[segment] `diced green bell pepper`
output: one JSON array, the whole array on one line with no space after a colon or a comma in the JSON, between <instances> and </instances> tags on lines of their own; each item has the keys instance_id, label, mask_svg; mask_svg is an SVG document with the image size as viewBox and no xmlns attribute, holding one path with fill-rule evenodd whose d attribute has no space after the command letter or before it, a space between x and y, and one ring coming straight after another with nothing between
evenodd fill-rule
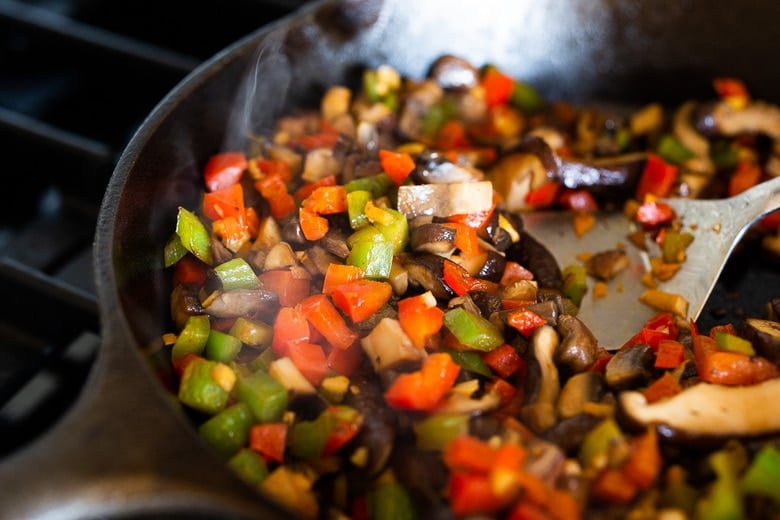
<instances>
[{"instance_id":1,"label":"diced green bell pepper","mask_svg":"<svg viewBox=\"0 0 780 520\"><path fill-rule=\"evenodd\" d=\"M460 366L461 368L470 372L489 377L493 375L490 368L479 353L472 351L467 351L447 350L454 362Z\"/></svg>"},{"instance_id":2,"label":"diced green bell pepper","mask_svg":"<svg viewBox=\"0 0 780 520\"><path fill-rule=\"evenodd\" d=\"M389 190L395 185L393 181L386 173L381 173L376 175L358 178L351 180L344 185L345 191L349 193L356 191L367 191L371 193L371 198L374 199L386 195Z\"/></svg>"},{"instance_id":3,"label":"diced green bell pepper","mask_svg":"<svg viewBox=\"0 0 780 520\"><path fill-rule=\"evenodd\" d=\"M716 169L727 169L735 167L738 163L740 158L739 149L727 140L720 140L712 143L710 150L710 157Z\"/></svg>"},{"instance_id":4,"label":"diced green bell pepper","mask_svg":"<svg viewBox=\"0 0 780 520\"><path fill-rule=\"evenodd\" d=\"M178 234L173 233L164 248L164 263L165 267L169 267L175 264L188 253L187 249L184 246Z\"/></svg>"},{"instance_id":5,"label":"diced green bell pepper","mask_svg":"<svg viewBox=\"0 0 780 520\"><path fill-rule=\"evenodd\" d=\"M563 294L579 307L584 296L587 291L587 272L584 266L572 264L566 267L562 270L563 283L561 288Z\"/></svg>"},{"instance_id":6,"label":"diced green bell pepper","mask_svg":"<svg viewBox=\"0 0 780 520\"><path fill-rule=\"evenodd\" d=\"M260 370L267 373L272 363L277 357L272 348L265 348L253 359L249 362L248 367L250 371L254 372Z\"/></svg>"},{"instance_id":7,"label":"diced green bell pepper","mask_svg":"<svg viewBox=\"0 0 780 520\"><path fill-rule=\"evenodd\" d=\"M368 497L369 515L372 520L414 520L418 517L411 497L405 488L395 481L382 481L370 491Z\"/></svg>"},{"instance_id":8,"label":"diced green bell pepper","mask_svg":"<svg viewBox=\"0 0 780 520\"><path fill-rule=\"evenodd\" d=\"M422 420L414 425L417 447L424 450L434 450L441 451L453 439L461 435L467 434L469 430L469 416L465 414L434 414Z\"/></svg>"},{"instance_id":9,"label":"diced green bell pepper","mask_svg":"<svg viewBox=\"0 0 780 520\"><path fill-rule=\"evenodd\" d=\"M190 252L202 261L210 265L212 261L211 240L209 233L205 226L195 214L180 206L178 210L176 229L176 233L179 237L183 246Z\"/></svg>"},{"instance_id":10,"label":"diced green bell pepper","mask_svg":"<svg viewBox=\"0 0 780 520\"><path fill-rule=\"evenodd\" d=\"M211 329L209 317L206 315L193 315L188 318L183 329L178 336L174 345L173 344L171 355L173 359L177 359L181 358L187 354L192 354L201 355L205 347L209 337Z\"/></svg>"},{"instance_id":11,"label":"diced green bell pepper","mask_svg":"<svg viewBox=\"0 0 780 520\"><path fill-rule=\"evenodd\" d=\"M749 340L721 331L716 331L714 337L716 344L720 349L744 354L751 356L755 356L756 352L752 344Z\"/></svg>"},{"instance_id":12,"label":"diced green bell pepper","mask_svg":"<svg viewBox=\"0 0 780 520\"><path fill-rule=\"evenodd\" d=\"M524 113L534 113L539 111L544 105L544 99L536 89L529 84L521 81L515 80L513 88L510 97L510 103Z\"/></svg>"},{"instance_id":13,"label":"diced green bell pepper","mask_svg":"<svg viewBox=\"0 0 780 520\"><path fill-rule=\"evenodd\" d=\"M259 370L248 375L239 375L234 390L237 399L247 404L257 422L263 423L280 421L287 407L289 399L288 390L266 372Z\"/></svg>"},{"instance_id":14,"label":"diced green bell pepper","mask_svg":"<svg viewBox=\"0 0 780 520\"><path fill-rule=\"evenodd\" d=\"M214 270L222 285L223 290L228 291L239 289L256 289L260 287L260 283L255 272L246 260L239 257L235 257L215 267Z\"/></svg>"},{"instance_id":15,"label":"diced green bell pepper","mask_svg":"<svg viewBox=\"0 0 780 520\"><path fill-rule=\"evenodd\" d=\"M407 219L405 215L391 208L383 208L384 211L391 216L390 222L386 224L374 224L377 229L382 233L386 241L393 243L393 252L397 254L403 251L408 242L409 234L409 228Z\"/></svg>"},{"instance_id":16,"label":"diced green bell pepper","mask_svg":"<svg viewBox=\"0 0 780 520\"><path fill-rule=\"evenodd\" d=\"M662 136L657 145L657 152L665 161L675 164L680 164L696 155L672 134L666 134Z\"/></svg>"},{"instance_id":17,"label":"diced green bell pepper","mask_svg":"<svg viewBox=\"0 0 780 520\"><path fill-rule=\"evenodd\" d=\"M693 242L694 236L690 233L669 230L665 232L661 247L662 258L665 263L682 263L685 259L685 251L689 245Z\"/></svg>"},{"instance_id":18,"label":"diced green bell pepper","mask_svg":"<svg viewBox=\"0 0 780 520\"><path fill-rule=\"evenodd\" d=\"M722 449L715 452L708 457L710 465L716 476L715 480L706 496L699 500L697 504L697 518L712 520L741 520L745 517L741 493L733 456L728 450Z\"/></svg>"},{"instance_id":19,"label":"diced green bell pepper","mask_svg":"<svg viewBox=\"0 0 780 520\"><path fill-rule=\"evenodd\" d=\"M623 436L622 432L614 419L610 418L604 420L588 432L582 442L578 455L578 458L584 469L592 466L596 460L606 455L610 447L618 443Z\"/></svg>"},{"instance_id":20,"label":"diced green bell pepper","mask_svg":"<svg viewBox=\"0 0 780 520\"><path fill-rule=\"evenodd\" d=\"M743 474L740 483L744 493L769 497L778 506L780 506L780 450L770 443L762 447L756 454L745 473Z\"/></svg>"},{"instance_id":21,"label":"diced green bell pepper","mask_svg":"<svg viewBox=\"0 0 780 520\"><path fill-rule=\"evenodd\" d=\"M290 452L293 456L305 459L316 459L322 456L331 435L342 425L359 419L360 415L355 408L343 405L335 405L327 408L315 419L310 421L300 421L294 424L289 433Z\"/></svg>"},{"instance_id":22,"label":"diced green bell pepper","mask_svg":"<svg viewBox=\"0 0 780 520\"><path fill-rule=\"evenodd\" d=\"M239 339L243 344L257 348L269 346L273 338L273 327L259 320L253 320L243 317L238 317L230 328L229 333Z\"/></svg>"},{"instance_id":23,"label":"diced green bell pepper","mask_svg":"<svg viewBox=\"0 0 780 520\"><path fill-rule=\"evenodd\" d=\"M390 242L376 242L360 241L353 245L346 259L347 264L359 267L364 271L366 278L373 279L385 279L389 277L392 266L394 245Z\"/></svg>"},{"instance_id":24,"label":"diced green bell pepper","mask_svg":"<svg viewBox=\"0 0 780 520\"><path fill-rule=\"evenodd\" d=\"M205 347L205 357L212 360L224 363L228 363L234 360L242 348L242 342L234 336L217 330L211 330L208 337Z\"/></svg>"},{"instance_id":25,"label":"diced green bell pepper","mask_svg":"<svg viewBox=\"0 0 780 520\"><path fill-rule=\"evenodd\" d=\"M444 325L455 337L461 344L474 350L487 351L493 350L504 343L504 339L500 330L490 321L476 314L461 307L455 307L445 312L443 319Z\"/></svg>"},{"instance_id":26,"label":"diced green bell pepper","mask_svg":"<svg viewBox=\"0 0 780 520\"><path fill-rule=\"evenodd\" d=\"M348 236L346 240L347 247L351 248L356 244L362 242L386 242L384 234L376 227L373 224L369 224L360 228Z\"/></svg>"},{"instance_id":27,"label":"diced green bell pepper","mask_svg":"<svg viewBox=\"0 0 780 520\"><path fill-rule=\"evenodd\" d=\"M255 487L259 485L268 475L268 468L264 459L259 453L249 448L243 448L230 458L228 465L236 474L250 486Z\"/></svg>"},{"instance_id":28,"label":"diced green bell pepper","mask_svg":"<svg viewBox=\"0 0 780 520\"><path fill-rule=\"evenodd\" d=\"M253 422L253 417L248 405L244 403L236 403L201 424L198 429L200 436L219 453L226 458L233 455L246 445L248 440L249 430Z\"/></svg>"},{"instance_id":29,"label":"diced green bell pepper","mask_svg":"<svg viewBox=\"0 0 780 520\"><path fill-rule=\"evenodd\" d=\"M225 408L230 393L219 385L212 375L212 371L219 363L201 358L197 358L188 363L181 378L178 397L181 402L189 407L207 414L216 414Z\"/></svg>"},{"instance_id":30,"label":"diced green bell pepper","mask_svg":"<svg viewBox=\"0 0 780 520\"><path fill-rule=\"evenodd\" d=\"M347 209L350 222L350 227L353 229L358 229L370 223L365 214L364 208L367 202L372 199L371 192L364 190L355 190L347 193Z\"/></svg>"},{"instance_id":31,"label":"diced green bell pepper","mask_svg":"<svg viewBox=\"0 0 780 520\"><path fill-rule=\"evenodd\" d=\"M434 137L438 134L445 123L455 118L458 114L458 110L453 101L446 97L440 101L431 106L424 114L422 118L422 130L424 135Z\"/></svg>"}]
</instances>

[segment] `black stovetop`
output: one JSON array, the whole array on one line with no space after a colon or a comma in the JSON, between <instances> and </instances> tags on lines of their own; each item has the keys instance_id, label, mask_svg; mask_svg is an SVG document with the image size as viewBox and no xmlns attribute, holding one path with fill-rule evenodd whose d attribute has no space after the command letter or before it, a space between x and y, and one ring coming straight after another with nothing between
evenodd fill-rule
<instances>
[{"instance_id":1,"label":"black stovetop","mask_svg":"<svg viewBox=\"0 0 780 520\"><path fill-rule=\"evenodd\" d=\"M0 160L3 181L0 213L0 371L0 458L18 449L50 427L75 400L90 369L100 340L98 314L92 268L92 245L99 206L114 165L132 134L163 96L199 64L238 39L302 6L305 0L215 0L193 4L182 0L118 2L91 0L0 0Z\"/></svg>"}]
</instances>

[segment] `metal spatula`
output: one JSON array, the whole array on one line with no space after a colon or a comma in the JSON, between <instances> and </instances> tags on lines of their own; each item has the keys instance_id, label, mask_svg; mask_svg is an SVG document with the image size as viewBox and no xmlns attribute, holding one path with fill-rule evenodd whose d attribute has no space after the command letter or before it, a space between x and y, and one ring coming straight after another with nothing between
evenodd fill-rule
<instances>
[{"instance_id":1,"label":"metal spatula","mask_svg":"<svg viewBox=\"0 0 780 520\"><path fill-rule=\"evenodd\" d=\"M599 214L594 228L580 238L575 234L571 214L563 212L535 212L524 215L525 229L551 251L561 267L580 263L576 256L584 252L595 253L624 246L629 256L631 266L609 282L608 295L595 300L589 293L583 299L578 317L587 324L599 340L600 345L609 349L618 348L640 330L644 322L659 312L639 302L639 297L647 288L640 280L649 267L649 254L630 244L627 237L636 227L621 212ZM733 249L750 226L767 213L780 208L780 178L775 178L729 199L707 200L683 199L664 199L682 218L684 231L694 234L694 240L687 250L687 258L678 272L671 280L659 283L660 290L681 295L689 302L689 318L697 319Z\"/></svg>"}]
</instances>

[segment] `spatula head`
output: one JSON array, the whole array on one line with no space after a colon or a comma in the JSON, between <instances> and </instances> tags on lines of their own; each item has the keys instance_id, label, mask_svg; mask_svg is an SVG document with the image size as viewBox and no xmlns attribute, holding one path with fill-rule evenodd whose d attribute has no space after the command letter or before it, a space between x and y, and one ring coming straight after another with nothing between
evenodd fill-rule
<instances>
[{"instance_id":1,"label":"spatula head","mask_svg":"<svg viewBox=\"0 0 780 520\"><path fill-rule=\"evenodd\" d=\"M617 248L624 248L630 261L629 267L607 282L608 292L603 298L594 298L592 288L595 280L588 278L588 291L583 298L578 316L590 329L598 339L600 346L609 349L617 349L640 330L643 324L657 312L639 301L639 297L647 288L640 280L649 267L648 255L629 243L628 236L633 230L631 222L621 213L599 213L593 228L581 237L575 233L571 212L534 212L523 215L525 230L547 247L562 268L583 263L577 257L583 253L595 253Z\"/></svg>"}]
</instances>

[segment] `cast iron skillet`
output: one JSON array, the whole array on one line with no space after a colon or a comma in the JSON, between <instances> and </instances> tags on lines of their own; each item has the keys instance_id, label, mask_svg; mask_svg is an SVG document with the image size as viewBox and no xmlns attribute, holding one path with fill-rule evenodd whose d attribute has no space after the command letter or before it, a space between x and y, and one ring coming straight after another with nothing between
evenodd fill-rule
<instances>
[{"instance_id":1,"label":"cast iron skillet","mask_svg":"<svg viewBox=\"0 0 780 520\"><path fill-rule=\"evenodd\" d=\"M285 107L318 99L326 85L337 82L355 84L361 67L390 63L403 74L421 77L432 60L444 52L460 55L477 64L496 63L515 76L531 82L553 99L609 100L632 104L655 99L672 104L687 99L711 96L710 79L723 74L744 78L755 96L777 102L780 69L774 66L780 45L774 25L780 17L780 3L707 0L626 2L615 0L492 1L338 0L310 6L300 13L233 45L193 73L163 100L138 131L119 162L104 198L95 241L95 263L104 341L86 388L73 410L50 432L0 463L0 518L171 517L282 517L279 512L238 481L199 439L150 364L148 353L159 348L159 335L172 329L168 317L169 272L163 270L161 251L173 228L177 205L194 206L199 196L204 159L220 149L241 146L246 129L263 129ZM731 270L740 275L722 283L723 291L754 290L740 305L758 315L765 299L754 291L779 286L777 270L750 263Z\"/></svg>"}]
</instances>

